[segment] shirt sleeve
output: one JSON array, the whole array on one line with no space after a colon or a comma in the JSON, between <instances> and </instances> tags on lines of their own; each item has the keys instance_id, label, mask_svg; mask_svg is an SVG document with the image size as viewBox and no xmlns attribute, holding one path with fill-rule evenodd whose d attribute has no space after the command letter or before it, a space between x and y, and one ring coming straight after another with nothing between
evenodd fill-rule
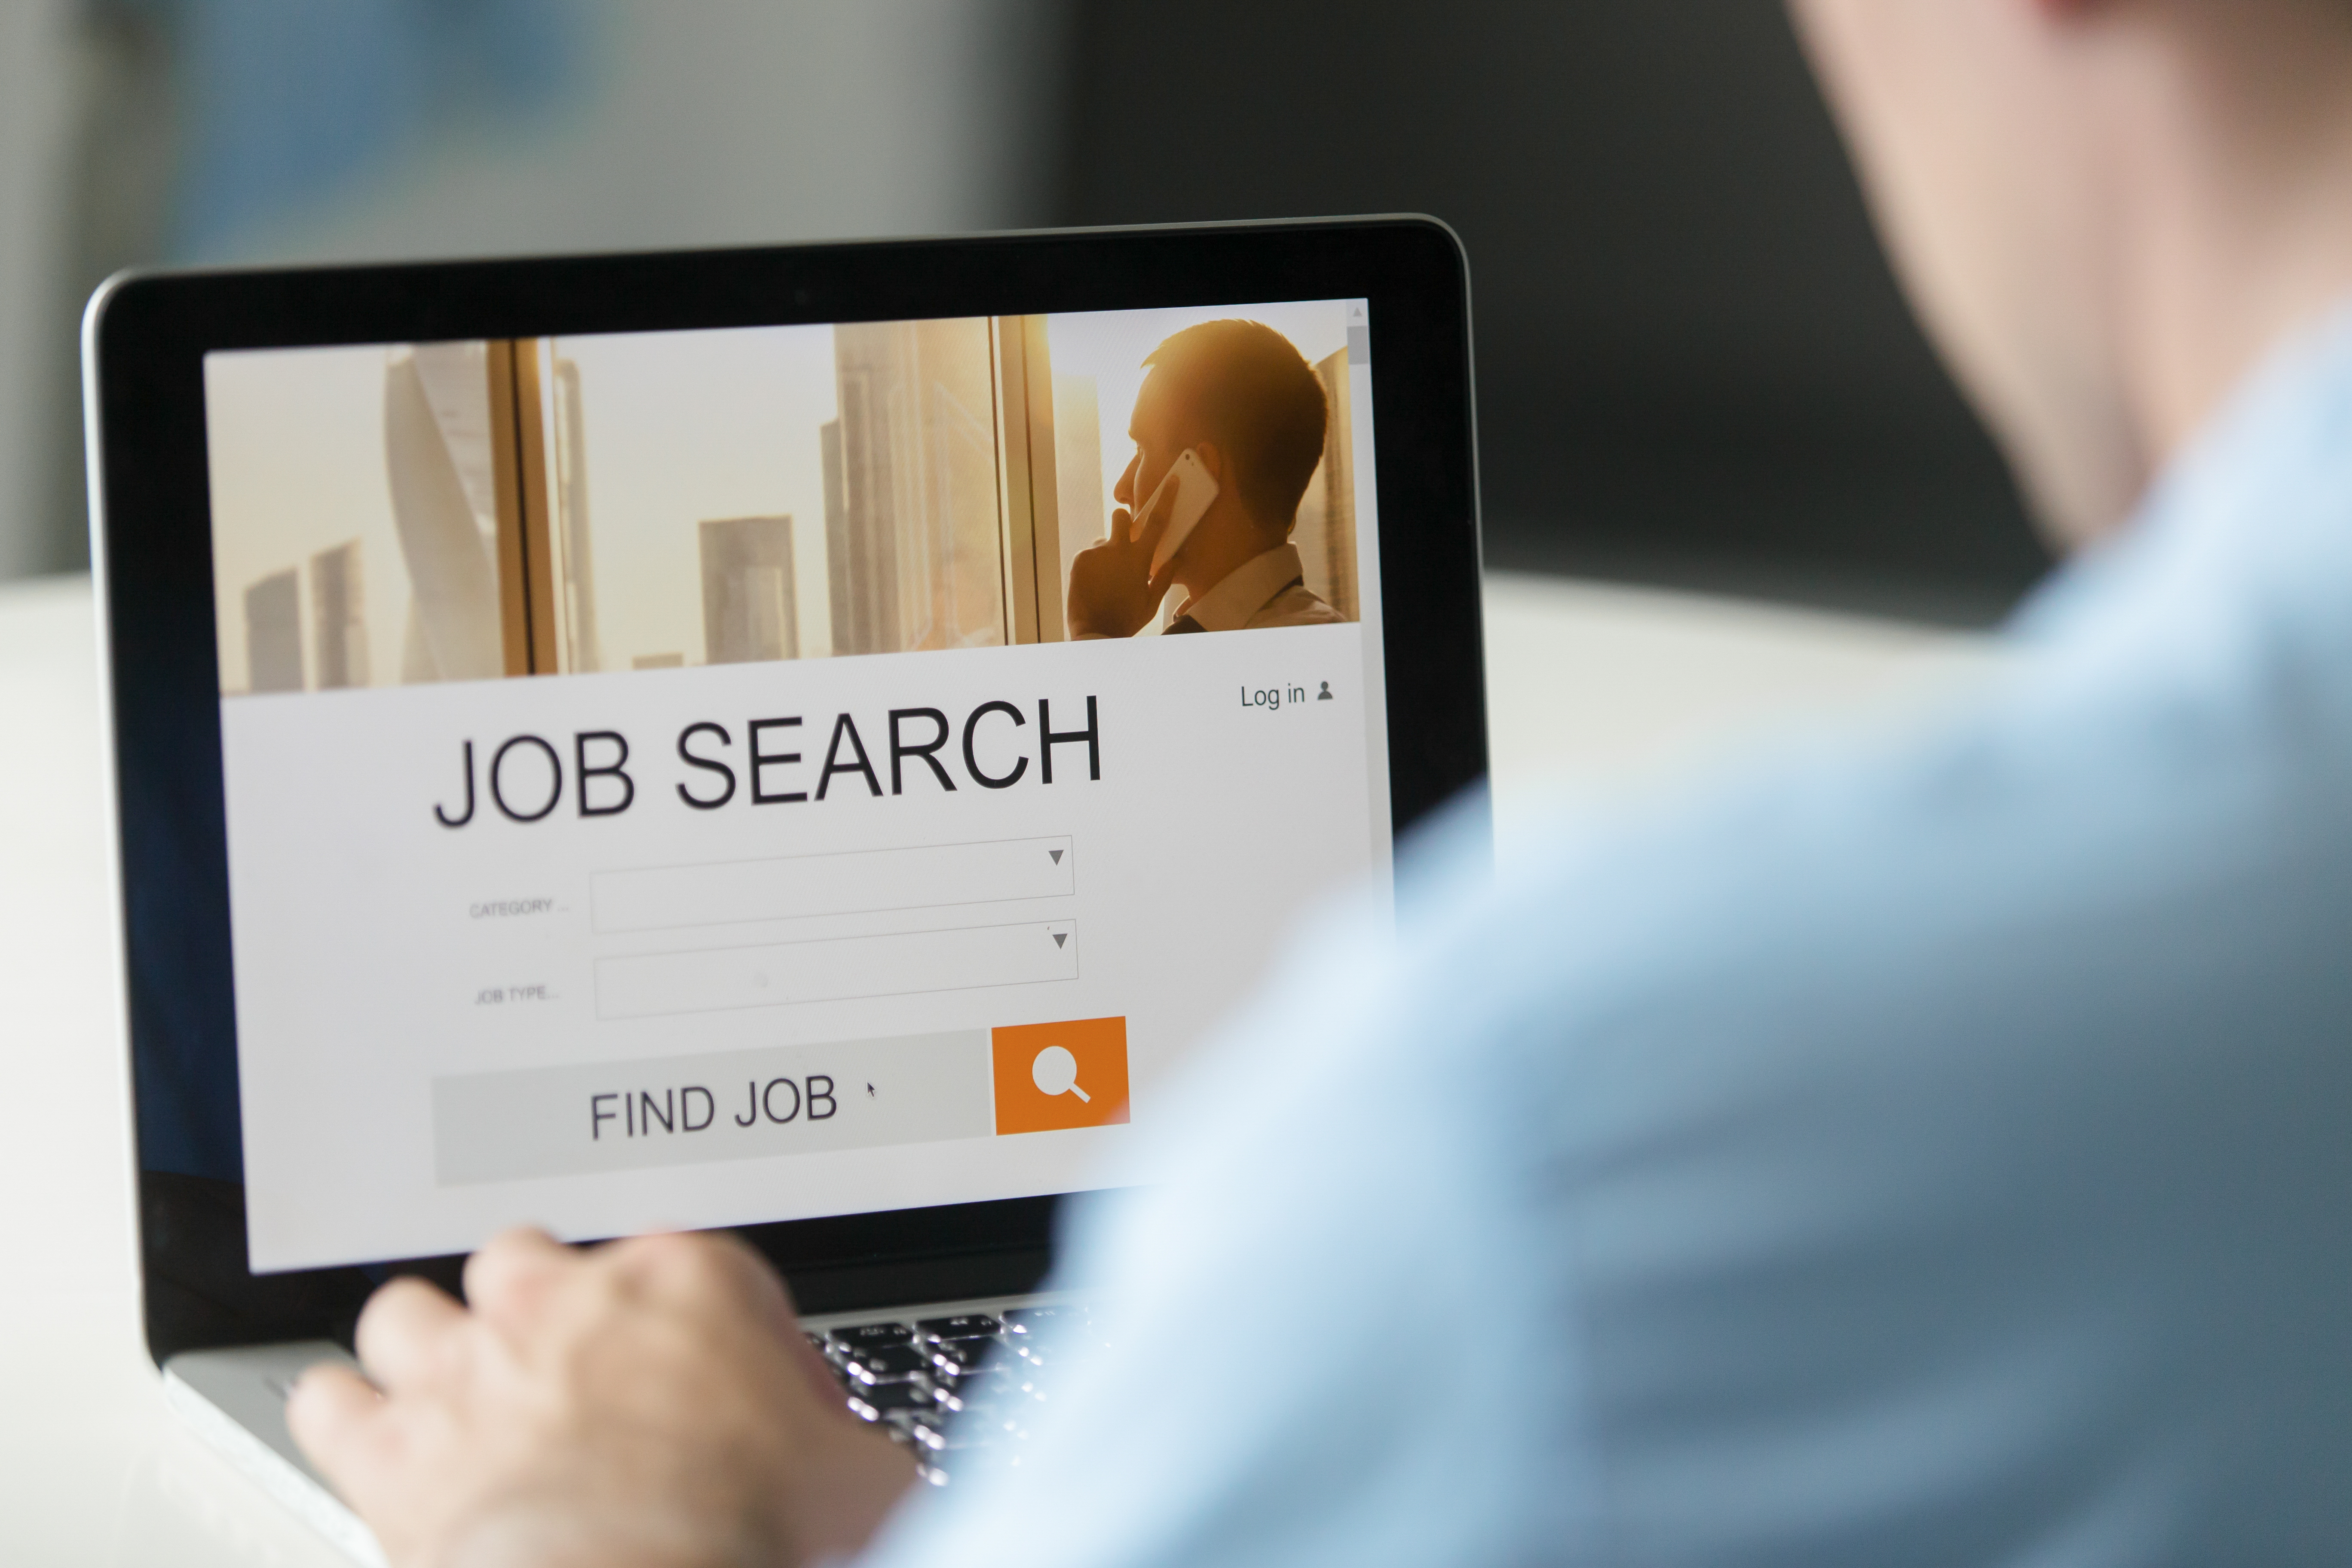
<instances>
[{"instance_id":1,"label":"shirt sleeve","mask_svg":"<svg viewBox=\"0 0 2352 1568\"><path fill-rule=\"evenodd\" d=\"M1530 1319L1530 1292L1492 1289L1519 1250L1502 1163L1485 1158L1495 1127L1479 1107L1493 1091L1475 1067L1443 1067L1450 1019L1393 970L1381 916L1366 911L1330 929L1282 984L1137 1120L1157 1125L1144 1184L1085 1200L1068 1234L1069 1280L1091 1280L1117 1326L1060 1405L1034 1411L1020 1464L909 1505L871 1555L877 1564L1060 1564L1482 1563L1523 1558L1528 1489L1573 1493L1556 1443L1516 1424L1570 1406L1566 1337Z\"/></svg>"}]
</instances>

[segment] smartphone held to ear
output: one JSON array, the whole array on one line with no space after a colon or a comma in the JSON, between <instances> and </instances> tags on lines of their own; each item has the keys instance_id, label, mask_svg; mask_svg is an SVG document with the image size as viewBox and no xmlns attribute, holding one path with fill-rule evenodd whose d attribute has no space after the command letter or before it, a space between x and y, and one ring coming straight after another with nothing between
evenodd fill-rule
<instances>
[{"instance_id":1,"label":"smartphone held to ear","mask_svg":"<svg viewBox=\"0 0 2352 1568\"><path fill-rule=\"evenodd\" d=\"M1161 481L1144 503L1135 508L1131 515L1129 542L1139 541L1156 508L1173 490L1169 521L1154 552L1149 574L1156 578L1193 531L1221 491L1216 479L1209 474L1193 449L1188 448L1177 458Z\"/></svg>"}]
</instances>

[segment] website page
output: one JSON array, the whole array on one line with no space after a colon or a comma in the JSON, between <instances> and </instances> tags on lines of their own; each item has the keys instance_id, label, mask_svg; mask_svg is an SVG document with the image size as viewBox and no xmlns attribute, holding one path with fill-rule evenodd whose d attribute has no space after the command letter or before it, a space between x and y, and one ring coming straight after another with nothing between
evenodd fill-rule
<instances>
[{"instance_id":1,"label":"website page","mask_svg":"<svg viewBox=\"0 0 2352 1568\"><path fill-rule=\"evenodd\" d=\"M1053 1194L1084 1184L1152 1114L1154 1087L1259 977L1304 905L1351 879L1386 886L1390 855L1369 328L1362 300L213 353L205 373L250 1266L263 1272L460 1251L517 1222L582 1238Z\"/></svg>"}]
</instances>

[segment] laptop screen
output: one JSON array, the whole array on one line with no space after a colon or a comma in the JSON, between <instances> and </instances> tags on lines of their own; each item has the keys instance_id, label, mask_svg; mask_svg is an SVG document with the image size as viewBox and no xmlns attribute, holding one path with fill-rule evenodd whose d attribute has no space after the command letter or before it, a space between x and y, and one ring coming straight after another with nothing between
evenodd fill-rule
<instances>
[{"instance_id":1,"label":"laptop screen","mask_svg":"<svg viewBox=\"0 0 2352 1568\"><path fill-rule=\"evenodd\" d=\"M582 1238L1058 1194L1086 1183L1151 1115L1154 1087L1258 977L1305 905L1349 880L1387 881L1390 834L1367 305L1341 300L1191 309L210 353L204 374L248 1258L257 1273L457 1252L517 1222ZM1146 531L1101 544L1116 513L1138 510Z\"/></svg>"}]
</instances>

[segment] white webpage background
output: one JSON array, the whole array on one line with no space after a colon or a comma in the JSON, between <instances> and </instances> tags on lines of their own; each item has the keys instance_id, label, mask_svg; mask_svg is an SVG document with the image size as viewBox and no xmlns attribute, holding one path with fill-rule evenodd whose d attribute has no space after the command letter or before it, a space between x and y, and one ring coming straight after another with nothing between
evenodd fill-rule
<instances>
[{"instance_id":1,"label":"white webpage background","mask_svg":"<svg viewBox=\"0 0 2352 1568\"><path fill-rule=\"evenodd\" d=\"M243 698L222 703L250 1262L259 1271L462 1251L511 1223L584 1238L661 1226L709 1226L1061 1192L1083 1184L1128 1133L1115 1127L458 1187L436 1184L430 1084L436 1076L1115 1016L1127 1017L1134 1119L1149 1121L1154 1084L1258 979L1306 903L1370 871L1387 824L1375 818L1365 719L1377 628L1349 626ZM803 935L806 921L596 936L588 879L597 870L1047 835L1074 838L1077 891L1068 900L830 918L829 935L1055 917L1076 921L1082 957L1076 980L623 1021L597 1018L593 968L596 957ZM623 816L581 818L572 792L541 822L509 822L482 797L467 827L442 827L434 805L462 806L461 742L475 742L478 769L508 736L541 735L571 763L575 731L626 734L637 800ZM955 723L988 700L1011 701L1029 721L988 721L982 763L1001 773L1019 749L1033 760L1020 784L996 792L973 785L950 743L951 794L910 761L903 795L888 795L888 710L937 707ZM743 775L749 719L800 715L801 730L770 732L766 745L804 759L768 774L770 790L814 790L835 714L851 713L887 793L876 799L857 774L835 775L827 800L754 805ZM728 728L739 789L726 808L697 812L677 799L680 782L706 795L718 782L677 759L679 731L700 720ZM1087 696L1097 699L1102 778L1089 782L1084 744L1056 746L1051 786L1035 763L1040 698L1061 731L1083 729ZM541 918L476 920L476 903L545 898L561 907ZM1242 694L1270 687L1314 693L1328 679L1336 699L1255 708ZM482 1006L482 990L545 984L551 1001Z\"/></svg>"}]
</instances>

